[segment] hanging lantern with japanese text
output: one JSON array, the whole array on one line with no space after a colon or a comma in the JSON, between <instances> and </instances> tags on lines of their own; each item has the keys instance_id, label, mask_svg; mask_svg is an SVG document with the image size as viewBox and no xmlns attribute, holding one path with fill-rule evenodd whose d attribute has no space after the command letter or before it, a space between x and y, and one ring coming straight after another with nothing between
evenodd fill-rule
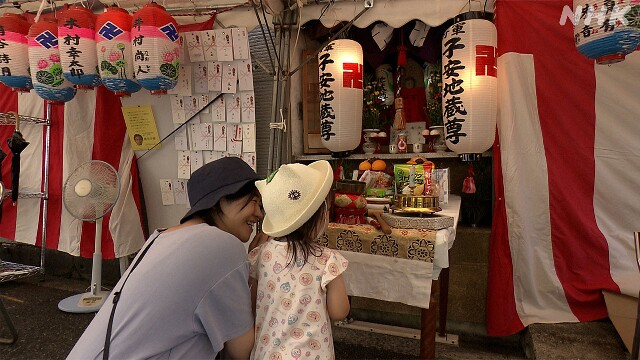
<instances>
[{"instance_id":1,"label":"hanging lantern with japanese text","mask_svg":"<svg viewBox=\"0 0 640 360\"><path fill-rule=\"evenodd\" d=\"M80 6L71 6L64 11L58 20L58 37L61 60L61 64L65 78L74 84L76 88L83 89L92 89L100 85L101 81L97 67L98 63L97 60L94 24L95 17L93 13L87 8Z\"/></svg>"},{"instance_id":2,"label":"hanging lantern with japanese text","mask_svg":"<svg viewBox=\"0 0 640 360\"><path fill-rule=\"evenodd\" d=\"M177 82L179 71L180 40L175 19L168 14L163 7L155 3L150 3L134 13L131 32L134 69L135 75L139 83L153 94L164 94L175 86Z\"/></svg>"},{"instance_id":3,"label":"hanging lantern with japanese text","mask_svg":"<svg viewBox=\"0 0 640 360\"><path fill-rule=\"evenodd\" d=\"M25 17L19 14L9 13L5 13L0 19L0 82L19 92L29 92L33 87L31 77L29 72L28 49L28 44L27 37L30 26Z\"/></svg>"},{"instance_id":4,"label":"hanging lantern with japanese text","mask_svg":"<svg viewBox=\"0 0 640 360\"><path fill-rule=\"evenodd\" d=\"M624 60L626 55L636 50L640 42L640 7L637 0L574 0L574 39L577 50L590 59L595 59L597 64L611 64Z\"/></svg>"},{"instance_id":5,"label":"hanging lantern with japanese text","mask_svg":"<svg viewBox=\"0 0 640 360\"><path fill-rule=\"evenodd\" d=\"M140 90L141 86L135 79L134 73L131 38L132 16L125 10L116 6L108 8L106 12L99 14L96 19L96 31L95 36L100 76L105 87L119 96L127 96Z\"/></svg>"},{"instance_id":6,"label":"hanging lantern with japanese text","mask_svg":"<svg viewBox=\"0 0 640 360\"><path fill-rule=\"evenodd\" d=\"M60 62L60 55L58 45L57 23L51 20L41 19L30 27L28 35L29 55L29 60L31 76L36 93L42 98L53 103L67 102L75 97L75 90L72 83L65 79Z\"/></svg>"},{"instance_id":7,"label":"hanging lantern with japanese text","mask_svg":"<svg viewBox=\"0 0 640 360\"><path fill-rule=\"evenodd\" d=\"M350 151L359 146L361 137L362 125L363 97L363 51L361 45L355 41L346 39L340 39L331 42L318 54L319 74L320 118L320 134L323 145L332 152L332 157L343 157L348 156Z\"/></svg>"},{"instance_id":8,"label":"hanging lantern with japanese text","mask_svg":"<svg viewBox=\"0 0 640 360\"><path fill-rule=\"evenodd\" d=\"M446 143L448 148L460 155L462 160L471 161L479 159L482 153L491 148L495 139L497 111L497 37L496 28L492 21L492 13L469 12L457 16L454 23L444 33L442 45L442 109Z\"/></svg>"}]
</instances>

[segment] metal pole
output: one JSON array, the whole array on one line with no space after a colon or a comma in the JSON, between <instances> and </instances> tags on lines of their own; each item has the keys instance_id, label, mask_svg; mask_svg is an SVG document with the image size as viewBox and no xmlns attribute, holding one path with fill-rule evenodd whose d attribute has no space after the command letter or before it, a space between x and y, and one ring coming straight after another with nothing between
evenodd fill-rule
<instances>
[{"instance_id":1,"label":"metal pole","mask_svg":"<svg viewBox=\"0 0 640 360\"><path fill-rule=\"evenodd\" d=\"M284 80L283 81L284 92L282 104L283 110L283 115L286 126L287 132L283 134L285 141L285 157L284 162L288 164L291 160L292 149L291 112L291 100L290 96L291 88L291 76L283 76ZM286 32L284 35L284 46L282 56L287 58L284 59L286 67L282 74L287 74L291 66L291 40L292 28L289 24L293 23L296 14L295 11L289 11L285 14L287 21L282 28ZM283 162L282 156L280 156L279 161Z\"/></svg>"},{"instance_id":2,"label":"metal pole","mask_svg":"<svg viewBox=\"0 0 640 360\"><path fill-rule=\"evenodd\" d=\"M48 188L49 182L50 150L51 124L51 115L52 105L50 101L46 101L45 106L45 149L43 171L44 180L42 186L43 199L42 208L42 215L41 224L42 222L41 251L40 262L41 272L44 276L45 253L46 247L47 222L48 210Z\"/></svg>"}]
</instances>

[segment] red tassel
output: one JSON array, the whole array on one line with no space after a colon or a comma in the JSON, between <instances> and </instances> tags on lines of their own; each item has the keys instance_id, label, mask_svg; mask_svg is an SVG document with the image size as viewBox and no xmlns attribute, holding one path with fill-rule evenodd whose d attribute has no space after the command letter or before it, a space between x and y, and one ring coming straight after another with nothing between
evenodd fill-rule
<instances>
[{"instance_id":1,"label":"red tassel","mask_svg":"<svg viewBox=\"0 0 640 360\"><path fill-rule=\"evenodd\" d=\"M472 194L476 193L476 189L474 177L473 165L471 162L470 164L467 177L464 179L463 183L463 187L462 191L463 193Z\"/></svg>"}]
</instances>

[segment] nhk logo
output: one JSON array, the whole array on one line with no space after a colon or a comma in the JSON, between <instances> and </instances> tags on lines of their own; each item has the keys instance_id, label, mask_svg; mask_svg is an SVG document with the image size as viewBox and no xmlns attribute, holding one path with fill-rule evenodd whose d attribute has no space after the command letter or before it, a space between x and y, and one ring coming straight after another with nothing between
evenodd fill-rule
<instances>
[{"instance_id":1,"label":"nhk logo","mask_svg":"<svg viewBox=\"0 0 640 360\"><path fill-rule=\"evenodd\" d=\"M583 22L587 26L591 26L595 20L597 25L601 26L606 23L614 25L622 25L627 26L640 27L640 6L630 6L640 4L639 0L633 0L630 5L620 6L616 5L614 1L605 1L602 7L590 5L578 5L574 11L570 6L565 5L559 20L559 25L565 25L568 19L574 25Z\"/></svg>"}]
</instances>

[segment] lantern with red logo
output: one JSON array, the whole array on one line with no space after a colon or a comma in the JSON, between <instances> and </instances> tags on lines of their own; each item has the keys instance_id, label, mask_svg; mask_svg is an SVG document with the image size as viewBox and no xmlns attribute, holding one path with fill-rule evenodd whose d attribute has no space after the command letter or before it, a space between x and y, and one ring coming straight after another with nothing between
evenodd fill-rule
<instances>
[{"instance_id":1,"label":"lantern with red logo","mask_svg":"<svg viewBox=\"0 0 640 360\"><path fill-rule=\"evenodd\" d=\"M141 85L135 80L134 73L132 53L131 35L132 17L126 10L115 6L107 8L107 11L97 16L95 28L96 28L95 36L100 76L105 87L119 96L127 96L141 89Z\"/></svg>"},{"instance_id":2,"label":"lantern with red logo","mask_svg":"<svg viewBox=\"0 0 640 360\"><path fill-rule=\"evenodd\" d=\"M134 69L135 75L139 83L153 94L163 94L176 86L179 70L179 57L180 53L179 36L175 19L168 14L162 6L154 3L149 3L133 14L133 24L131 29Z\"/></svg>"},{"instance_id":3,"label":"lantern with red logo","mask_svg":"<svg viewBox=\"0 0 640 360\"><path fill-rule=\"evenodd\" d=\"M7 13L0 17L0 43L2 46L0 49L0 82L19 92L29 92L33 87L31 78L29 73L28 50L27 36L30 26L25 17L19 14Z\"/></svg>"},{"instance_id":4,"label":"lantern with red logo","mask_svg":"<svg viewBox=\"0 0 640 360\"><path fill-rule=\"evenodd\" d=\"M75 92L74 85L64 78L60 58L58 45L57 28L56 22L49 20L40 20L31 26L28 34L29 56L29 60L31 76L36 93L42 98L50 102L56 103L69 101L74 98Z\"/></svg>"},{"instance_id":5,"label":"lantern with red logo","mask_svg":"<svg viewBox=\"0 0 640 360\"><path fill-rule=\"evenodd\" d=\"M495 138L497 111L497 75L496 58L497 36L491 13L471 12L457 16L453 25L445 31L442 44L442 109L446 143L448 148L459 154L462 160L471 161L479 159L482 153L490 149L494 142Z\"/></svg>"},{"instance_id":6,"label":"lantern with red logo","mask_svg":"<svg viewBox=\"0 0 640 360\"><path fill-rule=\"evenodd\" d=\"M92 89L102 83L97 71L97 56L95 48L94 14L87 8L80 6L72 6L65 10L58 20L58 36L61 61L64 76L78 88L85 89Z\"/></svg>"},{"instance_id":7,"label":"lantern with red logo","mask_svg":"<svg viewBox=\"0 0 640 360\"><path fill-rule=\"evenodd\" d=\"M343 157L348 156L350 151L359 146L360 142L362 127L363 93L363 52L360 44L352 40L340 39L331 42L318 54L320 102L320 121L321 139L324 146L331 151L333 157Z\"/></svg>"}]
</instances>

